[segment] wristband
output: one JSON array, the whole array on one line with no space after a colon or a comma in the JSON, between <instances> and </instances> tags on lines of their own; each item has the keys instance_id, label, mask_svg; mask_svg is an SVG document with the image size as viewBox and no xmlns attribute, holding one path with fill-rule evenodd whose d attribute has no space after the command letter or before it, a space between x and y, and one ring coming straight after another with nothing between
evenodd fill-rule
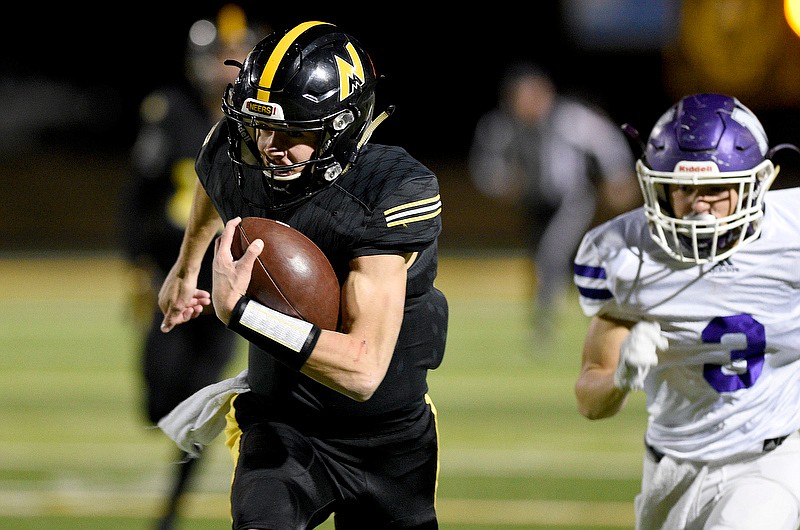
<instances>
[{"instance_id":1,"label":"wristband","mask_svg":"<svg viewBox=\"0 0 800 530\"><path fill-rule=\"evenodd\" d=\"M321 332L321 328L309 322L281 313L243 296L237 303L232 312L228 327L290 368L299 371L311 354Z\"/></svg>"}]
</instances>

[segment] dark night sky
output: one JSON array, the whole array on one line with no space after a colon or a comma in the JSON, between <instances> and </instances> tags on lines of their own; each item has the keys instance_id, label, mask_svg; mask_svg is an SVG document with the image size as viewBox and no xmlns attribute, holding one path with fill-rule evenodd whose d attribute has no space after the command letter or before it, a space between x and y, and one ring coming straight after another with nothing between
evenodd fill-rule
<instances>
[{"instance_id":1,"label":"dark night sky","mask_svg":"<svg viewBox=\"0 0 800 530\"><path fill-rule=\"evenodd\" d=\"M0 238L10 247L81 248L114 244L117 190L125 176L125 162L134 137L139 102L153 88L182 78L186 37L190 25L199 18L213 18L222 3L205 0L188 3L144 0L134 3L89 9L74 3L42 7L31 2L15 6L15 16L6 18L7 31L0 33L0 191L16 194L16 201L7 201L0 217ZM505 209L490 209L466 184L462 169L479 115L495 105L498 81L505 66L514 59L531 58L549 69L561 91L581 95L605 108L616 123L631 123L646 136L659 115L675 101L666 93L662 51L654 42L633 48L596 48L596 34L582 46L562 13L562 5L599 6L604 10L593 15L624 27L608 34L623 39L652 34L639 10L674 4L679 0L617 0L613 2L589 2L585 0L547 0L531 3L524 17L514 8L495 1L476 11L461 6L456 10L437 6L434 14L406 2L383 6L345 4L299 11L261 0L241 1L249 16L281 29L309 19L331 22L360 39L384 79L378 87L378 111L393 103L398 109L371 139L376 142L402 145L414 156L434 167L453 198L446 223L454 240L474 239L479 246L498 234L486 235L485 218L509 215ZM759 113L773 143L788 142L800 144L796 125L800 109L779 109ZM783 154L782 186L800 182L800 156ZM19 230L21 217L42 236L34 240ZM660 15L657 19L663 26L677 21L677 17ZM75 211L93 211L91 218L73 215ZM607 13L610 5L624 6L621 11ZM56 215L58 223L46 221Z\"/></svg>"},{"instance_id":2,"label":"dark night sky","mask_svg":"<svg viewBox=\"0 0 800 530\"><path fill-rule=\"evenodd\" d=\"M588 52L577 47L565 36L558 2L549 0L532 5L533 16L520 17L513 8L438 14L434 15L404 3L371 12L328 8L308 9L298 16L297 9L259 9L267 2L241 2L252 18L261 18L276 28L310 19L330 21L356 36L371 53L376 66L385 79L378 92L378 110L395 103L397 111L375 136L374 141L399 142L421 156L463 155L479 115L494 104L498 78L506 62L519 57L533 58L548 67L562 89L583 94L606 108L617 122L632 121L646 130L669 102L660 91L661 66L658 52ZM129 4L132 10L106 14L96 11L84 14L73 4L56 6L37 16L20 17L38 38L13 41L9 31L0 38L0 70L19 76L44 76L49 80L70 82L87 91L100 85L118 96L118 114L97 108L105 119L114 119L113 133L100 135L109 148L126 146L131 140L137 103L147 91L166 81L179 79L182 74L182 54L189 25L198 18L214 16L219 2L194 2L186 10L173 3L146 1Z\"/></svg>"}]
</instances>

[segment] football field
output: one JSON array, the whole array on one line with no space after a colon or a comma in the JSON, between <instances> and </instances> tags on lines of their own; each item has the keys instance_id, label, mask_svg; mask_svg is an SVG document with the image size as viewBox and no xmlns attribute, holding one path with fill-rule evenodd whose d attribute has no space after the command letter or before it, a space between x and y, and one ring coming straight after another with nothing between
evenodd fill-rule
<instances>
[{"instance_id":1,"label":"football field","mask_svg":"<svg viewBox=\"0 0 800 530\"><path fill-rule=\"evenodd\" d=\"M558 336L549 344L536 337L529 323L532 273L526 261L512 255L443 255L437 284L450 300L450 326L444 363L429 375L430 394L438 409L441 455L438 509L442 530L613 529L633 527L633 499L638 490L646 419L643 394L633 394L626 409L614 418L592 422L578 415L572 389L579 366L582 335L589 320L580 313L575 292L570 293L560 310ZM174 445L161 431L147 427L140 413L141 382L138 367L138 329L130 314L128 281L123 263L113 255L73 255L44 257L8 256L0 260L0 513L0 528L37 530L150 529L170 480ZM232 464L220 438L207 452L200 475L183 508L182 529L229 529L227 496ZM229 370L232 375L244 368L244 342L239 356Z\"/></svg>"}]
</instances>

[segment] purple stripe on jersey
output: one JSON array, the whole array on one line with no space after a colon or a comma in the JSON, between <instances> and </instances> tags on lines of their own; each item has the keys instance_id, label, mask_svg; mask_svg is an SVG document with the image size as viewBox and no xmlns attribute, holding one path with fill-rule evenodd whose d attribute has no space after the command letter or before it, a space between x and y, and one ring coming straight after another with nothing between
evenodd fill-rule
<instances>
[{"instance_id":1,"label":"purple stripe on jersey","mask_svg":"<svg viewBox=\"0 0 800 530\"><path fill-rule=\"evenodd\" d=\"M574 273L579 276L590 278L599 279L606 279L606 273L604 267L597 267L584 265L574 264Z\"/></svg>"},{"instance_id":2,"label":"purple stripe on jersey","mask_svg":"<svg viewBox=\"0 0 800 530\"><path fill-rule=\"evenodd\" d=\"M582 287L578 286L579 294L584 297L597 300L606 300L612 298L612 293L607 289L594 289Z\"/></svg>"}]
</instances>

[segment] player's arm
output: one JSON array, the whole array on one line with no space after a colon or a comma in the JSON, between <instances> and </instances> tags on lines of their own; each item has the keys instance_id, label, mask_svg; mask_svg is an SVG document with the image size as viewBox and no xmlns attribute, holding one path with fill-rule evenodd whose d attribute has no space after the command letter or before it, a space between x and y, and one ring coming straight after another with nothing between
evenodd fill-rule
<instances>
[{"instance_id":1,"label":"player's arm","mask_svg":"<svg viewBox=\"0 0 800 530\"><path fill-rule=\"evenodd\" d=\"M594 316L591 320L583 346L581 370L575 386L578 410L582 415L590 419L598 419L610 417L616 414L624 405L629 391L615 386L614 379L620 358L620 349L624 340L629 334L629 330L633 323L615 320L600 316Z\"/></svg>"},{"instance_id":2,"label":"player's arm","mask_svg":"<svg viewBox=\"0 0 800 530\"><path fill-rule=\"evenodd\" d=\"M341 332L322 330L313 324L276 312L244 296L251 277L253 264L263 248L260 238L252 242L239 260L234 260L230 251L234 233L241 219L235 218L228 222L216 245L214 262L213 301L217 316L232 329L291 367L319 382L355 400L364 401L371 397L384 378L393 354L403 319L405 303L406 271L415 254L366 256L352 259L350 272L341 292Z\"/></svg>"},{"instance_id":3,"label":"player's arm","mask_svg":"<svg viewBox=\"0 0 800 530\"><path fill-rule=\"evenodd\" d=\"M628 139L619 126L608 118L605 114L592 111L587 108L588 114L584 115L585 122L582 128L585 137L578 143L585 146L598 165L601 177L599 184L599 204L603 206L605 215L613 216L642 205L642 198L634 168L635 159L629 145Z\"/></svg>"},{"instance_id":4,"label":"player's arm","mask_svg":"<svg viewBox=\"0 0 800 530\"><path fill-rule=\"evenodd\" d=\"M165 315L161 327L162 332L168 332L176 325L186 322L200 315L205 307L211 305L211 296L209 292L197 288L197 280L204 255L221 226L221 220L199 180L196 185L190 214L181 245L178 258L165 279L158 296L159 306Z\"/></svg>"},{"instance_id":5,"label":"player's arm","mask_svg":"<svg viewBox=\"0 0 800 530\"><path fill-rule=\"evenodd\" d=\"M394 351L404 316L407 260L411 256L391 255L374 255L356 258L351 261L351 269L342 290L341 304L342 324L341 332L323 331L313 351L300 371L319 382L356 400L364 401L370 398L384 378Z\"/></svg>"},{"instance_id":6,"label":"player's arm","mask_svg":"<svg viewBox=\"0 0 800 530\"><path fill-rule=\"evenodd\" d=\"M642 201L640 192L635 179L635 175L628 173L613 174L609 179L603 181L600 186L600 191L601 203L607 208L608 214L613 216L629 210L641 205Z\"/></svg>"}]
</instances>

